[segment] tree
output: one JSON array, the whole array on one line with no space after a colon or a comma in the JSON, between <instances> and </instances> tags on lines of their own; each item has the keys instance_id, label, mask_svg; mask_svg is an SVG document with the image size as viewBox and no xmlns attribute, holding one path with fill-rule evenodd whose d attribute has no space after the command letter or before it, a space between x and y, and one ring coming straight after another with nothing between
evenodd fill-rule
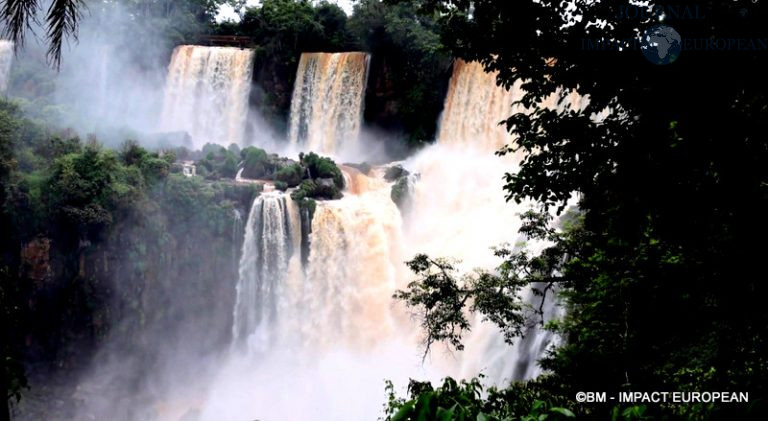
<instances>
[{"instance_id":1,"label":"tree","mask_svg":"<svg viewBox=\"0 0 768 421\"><path fill-rule=\"evenodd\" d=\"M530 114L515 114L504 122L517 139L499 153L521 150L525 155L518 172L505 175L508 200L534 199L560 210L573 192L580 192L584 224L559 280L569 314L557 327L568 342L543 362L560 380L564 390L700 390L730 387L765 393L768 311L760 304L767 288L761 280L761 249L750 242L768 233L764 215L768 207L768 149L766 139L767 83L760 71L768 58L761 52L746 48L695 48L693 39L751 39L760 35L767 6L746 1L697 3L699 19L676 19L668 12L663 21L690 39L676 62L662 67L647 62L637 47L638 32L660 22L651 12L635 19L619 14L619 7L641 7L630 3L525 1L520 2L428 0L423 3L426 13L439 13L443 40L456 56L481 61L489 71L499 71L498 84L508 87L520 79L527 93L521 102L531 108L551 94L576 92L590 95L584 113L539 108ZM757 402L750 408L720 405L649 409L681 416L755 416L766 408ZM613 112L603 120L589 118L607 107ZM614 48L589 48L596 39ZM582 411L606 414L607 408L593 407ZM679 7L667 1L657 1L652 6Z\"/></svg>"},{"instance_id":2,"label":"tree","mask_svg":"<svg viewBox=\"0 0 768 421\"><path fill-rule=\"evenodd\" d=\"M246 8L240 23L235 29L235 33L251 37L258 46L254 68L254 79L264 90L254 92L254 101L258 104L263 115L280 130L285 128L289 110L293 84L295 79L299 61L303 52L333 52L346 51L350 41L346 26L347 16L338 5L320 1L317 5L307 0L265 0L258 6Z\"/></svg>"},{"instance_id":3,"label":"tree","mask_svg":"<svg viewBox=\"0 0 768 421\"><path fill-rule=\"evenodd\" d=\"M450 74L450 57L441 42L435 14L418 14L418 1L405 1L394 4L377 0L364 0L355 4L348 26L363 49L371 53L369 84L372 88L367 90L364 117L367 123L402 134L409 145L417 146L434 138Z\"/></svg>"}]
</instances>

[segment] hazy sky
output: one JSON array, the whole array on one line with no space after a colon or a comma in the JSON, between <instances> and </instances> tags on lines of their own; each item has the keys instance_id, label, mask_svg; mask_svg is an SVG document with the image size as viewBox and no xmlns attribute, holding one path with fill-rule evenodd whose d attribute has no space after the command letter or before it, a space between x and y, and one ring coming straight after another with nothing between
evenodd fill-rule
<instances>
[{"instance_id":1,"label":"hazy sky","mask_svg":"<svg viewBox=\"0 0 768 421\"><path fill-rule=\"evenodd\" d=\"M220 7L219 12L216 18L217 21L230 20L238 20L238 15L230 5L225 4ZM352 4L353 0L328 0L329 2L337 4L343 8L349 16L352 12ZM256 5L260 3L260 0L249 0L245 3L250 6Z\"/></svg>"}]
</instances>

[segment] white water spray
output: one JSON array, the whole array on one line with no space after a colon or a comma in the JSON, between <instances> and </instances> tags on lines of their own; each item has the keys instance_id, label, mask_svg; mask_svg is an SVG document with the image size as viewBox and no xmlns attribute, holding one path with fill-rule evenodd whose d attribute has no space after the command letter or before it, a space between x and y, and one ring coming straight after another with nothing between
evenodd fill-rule
<instances>
[{"instance_id":1,"label":"white water spray","mask_svg":"<svg viewBox=\"0 0 768 421\"><path fill-rule=\"evenodd\" d=\"M289 138L291 143L319 153L334 154L344 145L358 141L362 114L362 107L368 68L369 55L358 52L348 53L302 53L299 65L291 103Z\"/></svg>"},{"instance_id":2,"label":"white water spray","mask_svg":"<svg viewBox=\"0 0 768 421\"><path fill-rule=\"evenodd\" d=\"M246 124L254 54L252 50L229 47L211 47L191 45L183 45L175 48L169 67L160 128L164 131L187 131L198 148L208 142L221 144L242 143Z\"/></svg>"}]
</instances>

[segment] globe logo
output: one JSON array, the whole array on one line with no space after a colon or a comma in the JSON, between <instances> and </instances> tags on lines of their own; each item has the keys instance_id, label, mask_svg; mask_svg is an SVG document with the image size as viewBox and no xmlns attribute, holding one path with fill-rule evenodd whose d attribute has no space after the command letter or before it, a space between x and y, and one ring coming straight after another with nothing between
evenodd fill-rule
<instances>
[{"instance_id":1,"label":"globe logo","mask_svg":"<svg viewBox=\"0 0 768 421\"><path fill-rule=\"evenodd\" d=\"M641 50L644 56L652 63L659 65L665 65L674 62L678 57L682 49L682 39L678 32L673 28L667 25L657 25L646 30L641 36Z\"/></svg>"}]
</instances>

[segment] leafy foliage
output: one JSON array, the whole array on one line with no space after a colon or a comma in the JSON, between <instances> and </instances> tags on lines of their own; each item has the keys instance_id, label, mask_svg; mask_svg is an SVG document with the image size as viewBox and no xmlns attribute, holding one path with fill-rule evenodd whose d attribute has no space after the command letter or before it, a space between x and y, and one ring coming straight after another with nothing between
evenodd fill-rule
<instances>
[{"instance_id":1,"label":"leafy foliage","mask_svg":"<svg viewBox=\"0 0 768 421\"><path fill-rule=\"evenodd\" d=\"M299 185L301 181L304 176L305 172L304 168L299 164L291 164L281 168L275 172L274 177L276 181L285 183L286 187L295 187Z\"/></svg>"},{"instance_id":2,"label":"leafy foliage","mask_svg":"<svg viewBox=\"0 0 768 421\"><path fill-rule=\"evenodd\" d=\"M254 72L254 80L261 89L252 91L252 99L266 119L280 131L285 131L293 85L301 52L314 51L339 52L349 50L350 38L346 28L347 16L337 5L323 1L316 4L308 0L266 0L255 6L246 8L238 24L229 23L218 26L217 33L238 35L251 37L257 45Z\"/></svg>"},{"instance_id":3,"label":"leafy foliage","mask_svg":"<svg viewBox=\"0 0 768 421\"><path fill-rule=\"evenodd\" d=\"M343 189L345 185L343 174L334 161L329 158L320 156L312 152L305 154L300 154L300 159L301 163L307 170L309 177L314 179L321 178L330 178L338 189Z\"/></svg>"},{"instance_id":4,"label":"leafy foliage","mask_svg":"<svg viewBox=\"0 0 768 421\"><path fill-rule=\"evenodd\" d=\"M763 215L768 207L766 160L766 80L758 70L767 58L755 51L684 51L678 61L667 66L650 65L633 46L595 50L581 48L584 39L634 40L639 29L659 23L650 19L617 19L618 4L609 2L479 1L428 0L422 3L426 13L439 15L443 43L458 57L481 61L489 71L498 71L498 83L507 88L520 79L526 92L520 103L535 112L514 114L504 122L516 139L499 153L521 152L524 158L519 171L505 175L507 198L519 202L532 199L561 211L574 192L580 193L583 226L554 241L543 261L557 270L540 272L545 279L555 274L568 311L564 319L552 325L567 341L541 364L551 370L569 394L576 390L685 390L746 389L761 395L765 390L768 313L760 302L765 293L758 249L748 245L756 233L768 232ZM703 19L669 21L679 32L695 38L750 38L761 32L764 3L705 1L697 4ZM614 414L604 406L587 406L581 411L595 417L617 415L735 418L765 416L766 404L759 402L745 406L718 404L668 408L650 405L644 414L619 408ZM568 96L572 92L590 95L583 114L568 109L535 108L548 95ZM590 117L606 109L613 111L602 120ZM729 60L728 69L713 65L712 61ZM699 96L706 85L707 102ZM713 85L708 82L714 79L729 81Z\"/></svg>"},{"instance_id":5,"label":"leafy foliage","mask_svg":"<svg viewBox=\"0 0 768 421\"><path fill-rule=\"evenodd\" d=\"M349 21L349 29L363 49L371 53L369 85L376 88L367 91L364 119L371 125L402 134L411 147L433 139L450 75L451 57L444 48L439 36L439 28L435 21L436 15L418 13L419 1L411 0L394 3L377 0L361 0L355 4L353 14Z\"/></svg>"},{"instance_id":6,"label":"leafy foliage","mask_svg":"<svg viewBox=\"0 0 768 421\"><path fill-rule=\"evenodd\" d=\"M238 279L232 264L237 258L236 238L242 238L242 226L236 215L245 213L260 190L258 186L170 174L169 170L176 154L168 151L152 152L129 140L117 151L103 148L94 138L84 143L65 132L53 133L22 117L14 104L0 100L0 156L3 166L0 175L0 228L4 234L0 246L0 376L0 391L6 397L17 397L26 383L23 367L46 374L49 366L63 371L80 369L94 356L93 349L110 335L124 349L136 351L142 359L160 358L153 349L135 345L146 343L146 337L164 332L179 332L167 340L176 340L204 351L225 339L233 298L226 293L231 287L210 288L210 278L232 283ZM185 333L184 319L215 333L205 338ZM184 301L184 308L168 305L171 295ZM217 306L226 307L226 311L216 311Z\"/></svg>"},{"instance_id":7,"label":"leafy foliage","mask_svg":"<svg viewBox=\"0 0 768 421\"><path fill-rule=\"evenodd\" d=\"M268 157L266 152L259 148L253 146L242 149L241 156L244 162L243 167L243 176L249 178L256 179L263 178L268 172Z\"/></svg>"},{"instance_id":8,"label":"leafy foliage","mask_svg":"<svg viewBox=\"0 0 768 421\"><path fill-rule=\"evenodd\" d=\"M517 419L527 421L574 419L575 415L570 409L552 404L553 397L547 394L544 388L537 383L526 384L516 383L504 390L491 388L484 392L480 379L459 382L447 377L439 387L433 388L431 384L411 380L408 388L409 400L397 398L392 383L387 381L386 390L389 398L385 408L386 421L425 420L473 420L496 421Z\"/></svg>"},{"instance_id":9,"label":"leafy foliage","mask_svg":"<svg viewBox=\"0 0 768 421\"><path fill-rule=\"evenodd\" d=\"M549 248L540 255L531 257L523 247L515 250L504 247L495 250L495 255L504 260L495 272L478 271L461 277L453 263L443 258L434 259L422 254L405 263L417 278L404 289L395 293L394 298L404 301L410 307L418 310L426 336L426 353L434 342L445 341L458 350L463 350L462 335L471 328L467 313L477 313L498 326L503 333L506 341L511 344L514 339L523 333L523 328L532 321L534 315L543 315L541 307L535 308L520 301L520 290L530 285L543 303L547 293L552 291L554 285L563 280L556 274L562 268L566 239L575 233L561 234L547 226L551 218L546 213L529 211L523 215L524 223L521 232L534 239L556 241L557 245ZM572 230L578 230L577 224Z\"/></svg>"}]
</instances>

